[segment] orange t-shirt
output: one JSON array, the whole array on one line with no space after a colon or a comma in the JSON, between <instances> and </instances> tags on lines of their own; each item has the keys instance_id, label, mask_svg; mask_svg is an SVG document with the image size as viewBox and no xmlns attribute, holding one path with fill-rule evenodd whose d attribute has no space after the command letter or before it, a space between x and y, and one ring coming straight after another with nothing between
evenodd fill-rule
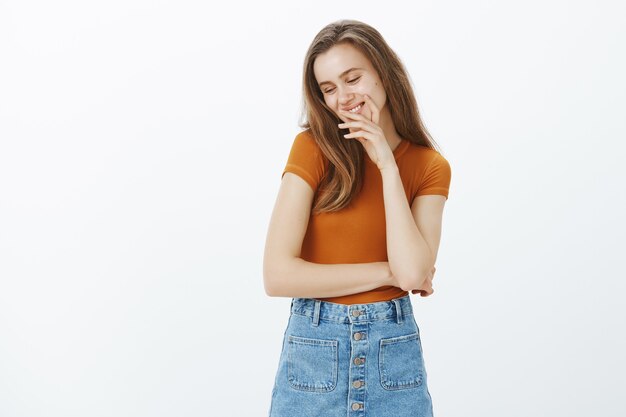
<instances>
[{"instance_id":1,"label":"orange t-shirt","mask_svg":"<svg viewBox=\"0 0 626 417\"><path fill-rule=\"evenodd\" d=\"M386 226L381 173L375 163L364 153L366 167L363 188L350 205L339 211L331 213L311 214L301 250L301 258L309 262L328 264L351 263L363 263L388 261L386 242ZM414 144L403 139L393 151L409 205L417 195L435 194L447 196L451 178L450 165L439 152L424 146ZM297 134L293 142L287 163L281 177L287 172L295 173L305 180L315 192L316 198L319 183L329 163L308 129ZM386 285L367 291L343 296L320 298L316 299L343 304L353 304L386 301L409 294L396 286Z\"/></svg>"}]
</instances>

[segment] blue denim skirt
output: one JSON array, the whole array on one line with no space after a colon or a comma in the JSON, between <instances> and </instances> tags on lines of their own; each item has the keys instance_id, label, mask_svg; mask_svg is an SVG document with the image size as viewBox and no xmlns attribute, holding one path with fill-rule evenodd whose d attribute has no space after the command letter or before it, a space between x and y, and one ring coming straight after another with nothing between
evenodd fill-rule
<instances>
[{"instance_id":1,"label":"blue denim skirt","mask_svg":"<svg viewBox=\"0 0 626 417\"><path fill-rule=\"evenodd\" d=\"M282 349L271 397L269 417L344 417L349 416L392 417L433 417L432 399L427 387L427 375L422 350L419 327L414 319L410 295L388 301L349 305L333 303L309 298L293 298L288 324L284 334Z\"/></svg>"}]
</instances>

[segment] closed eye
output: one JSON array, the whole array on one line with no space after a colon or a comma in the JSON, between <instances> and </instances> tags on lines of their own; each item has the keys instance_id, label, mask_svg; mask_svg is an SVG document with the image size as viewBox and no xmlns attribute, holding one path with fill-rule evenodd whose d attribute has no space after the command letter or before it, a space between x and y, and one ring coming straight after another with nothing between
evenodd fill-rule
<instances>
[{"instance_id":1,"label":"closed eye","mask_svg":"<svg viewBox=\"0 0 626 417\"><path fill-rule=\"evenodd\" d=\"M360 76L354 79L346 81L352 84L359 80L361 78ZM324 93L326 94L330 93L336 89L333 88L331 89L325 90Z\"/></svg>"}]
</instances>

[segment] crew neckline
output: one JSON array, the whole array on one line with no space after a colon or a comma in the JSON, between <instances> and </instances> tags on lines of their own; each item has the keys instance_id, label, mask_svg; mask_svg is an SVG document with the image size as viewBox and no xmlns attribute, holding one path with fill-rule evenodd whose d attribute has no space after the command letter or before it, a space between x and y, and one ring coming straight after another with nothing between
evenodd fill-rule
<instances>
[{"instance_id":1,"label":"crew neckline","mask_svg":"<svg viewBox=\"0 0 626 417\"><path fill-rule=\"evenodd\" d=\"M401 141L396 147L393 152L393 153L396 158L400 156L408 146L409 145L409 141L402 139Z\"/></svg>"}]
</instances>

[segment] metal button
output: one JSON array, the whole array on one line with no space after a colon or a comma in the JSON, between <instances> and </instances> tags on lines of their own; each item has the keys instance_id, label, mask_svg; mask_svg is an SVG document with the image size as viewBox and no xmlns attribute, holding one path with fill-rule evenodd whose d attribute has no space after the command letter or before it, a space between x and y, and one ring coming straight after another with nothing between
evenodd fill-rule
<instances>
[{"instance_id":1,"label":"metal button","mask_svg":"<svg viewBox=\"0 0 626 417\"><path fill-rule=\"evenodd\" d=\"M358 310L353 310L352 312L352 316L357 317L361 315L362 311Z\"/></svg>"},{"instance_id":2,"label":"metal button","mask_svg":"<svg viewBox=\"0 0 626 417\"><path fill-rule=\"evenodd\" d=\"M358 332L354 334L354 339L357 340L361 340L362 336L362 333L358 333Z\"/></svg>"},{"instance_id":3,"label":"metal button","mask_svg":"<svg viewBox=\"0 0 626 417\"><path fill-rule=\"evenodd\" d=\"M354 381L353 383L353 387L355 388L359 388L363 385L362 381Z\"/></svg>"},{"instance_id":4,"label":"metal button","mask_svg":"<svg viewBox=\"0 0 626 417\"><path fill-rule=\"evenodd\" d=\"M356 402L352 404L352 409L355 410L362 409L363 407L363 405L359 403L356 403Z\"/></svg>"},{"instance_id":5,"label":"metal button","mask_svg":"<svg viewBox=\"0 0 626 417\"><path fill-rule=\"evenodd\" d=\"M359 365L363 363L364 361L364 359L360 358L356 357L358 358L355 358L353 362L354 362L355 365Z\"/></svg>"}]
</instances>

